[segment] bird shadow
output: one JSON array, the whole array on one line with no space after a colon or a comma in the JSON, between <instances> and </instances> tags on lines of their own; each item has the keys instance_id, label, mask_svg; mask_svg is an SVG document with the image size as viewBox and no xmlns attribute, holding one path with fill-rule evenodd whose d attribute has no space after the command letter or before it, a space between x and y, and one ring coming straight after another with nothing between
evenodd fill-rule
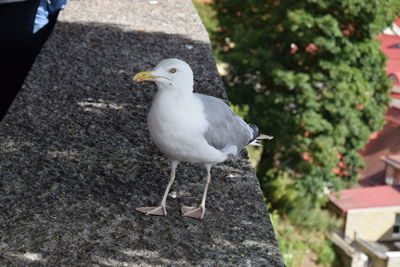
<instances>
[{"instance_id":1,"label":"bird shadow","mask_svg":"<svg viewBox=\"0 0 400 267\"><path fill-rule=\"evenodd\" d=\"M54 33L41 52L20 94L0 126L0 265L61 266L128 266L134 264L165 265L185 265L225 263L234 264L246 264L250 261L280 266L277 246L254 172L246 160L220 165L213 169L205 218L201 221L182 217L179 212L180 205L199 203L203 187L201 181L206 172L200 167L184 163L178 167L176 182L172 189L175 196L168 199L168 216L162 217L145 216L135 211L135 207L159 203L169 175L169 164L152 143L147 132L146 116L156 89L153 84L135 84L131 80L134 73L152 68L161 59L172 57L180 58L190 64L195 74L195 91L222 98L226 96L212 57L209 44L166 33L121 30L120 26L91 23L87 24L59 22Z\"/></svg>"}]
</instances>

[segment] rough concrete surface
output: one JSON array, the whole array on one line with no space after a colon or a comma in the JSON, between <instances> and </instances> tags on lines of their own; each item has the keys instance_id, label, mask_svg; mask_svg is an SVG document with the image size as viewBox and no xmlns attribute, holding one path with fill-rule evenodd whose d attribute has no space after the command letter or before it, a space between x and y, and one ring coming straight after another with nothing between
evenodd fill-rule
<instances>
[{"instance_id":1,"label":"rough concrete surface","mask_svg":"<svg viewBox=\"0 0 400 267\"><path fill-rule=\"evenodd\" d=\"M135 207L159 203L167 182L169 173L169 163L151 142L146 127L146 116L157 87L151 83L136 84L131 81L133 73L149 69L163 58L176 57L187 61L195 72L195 91L225 98L224 89L216 69L207 34L190 1L106 0L72 0L61 14L54 32L39 56L21 92L7 115L0 125L0 266L284 266L254 171L246 159L219 165L213 168L205 218L201 221L181 216L179 209L183 205L199 204L203 189L202 178L206 173L201 167L188 164L178 165L176 181L172 189L172 196L168 198L168 216L162 217L145 216L135 211Z\"/></svg>"}]
</instances>

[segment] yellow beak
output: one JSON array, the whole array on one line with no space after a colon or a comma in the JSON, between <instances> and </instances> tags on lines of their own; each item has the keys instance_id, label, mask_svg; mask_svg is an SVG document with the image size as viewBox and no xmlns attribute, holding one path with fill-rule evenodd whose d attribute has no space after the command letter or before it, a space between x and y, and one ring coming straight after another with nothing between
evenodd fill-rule
<instances>
[{"instance_id":1,"label":"yellow beak","mask_svg":"<svg viewBox=\"0 0 400 267\"><path fill-rule=\"evenodd\" d=\"M146 81L150 81L158 77L158 76L153 75L152 76L151 71L143 71L145 72L140 72L138 73L134 76L133 81L140 82Z\"/></svg>"}]
</instances>

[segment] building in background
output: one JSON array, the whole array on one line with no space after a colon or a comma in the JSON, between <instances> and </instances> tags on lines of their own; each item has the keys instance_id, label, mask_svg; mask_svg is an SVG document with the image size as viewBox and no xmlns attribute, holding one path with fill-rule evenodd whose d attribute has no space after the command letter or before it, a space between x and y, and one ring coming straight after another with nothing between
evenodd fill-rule
<instances>
[{"instance_id":1,"label":"building in background","mask_svg":"<svg viewBox=\"0 0 400 267\"><path fill-rule=\"evenodd\" d=\"M391 155L383 157L382 159L385 163L385 183L389 185L398 186L396 187L400 186L400 154L396 155Z\"/></svg>"},{"instance_id":2,"label":"building in background","mask_svg":"<svg viewBox=\"0 0 400 267\"><path fill-rule=\"evenodd\" d=\"M357 188L344 190L339 193L332 193L328 195L330 202L330 209L343 219L343 227L334 233L332 239L339 251L342 261L345 266L353 266L396 267L400 266L400 193L397 189L390 185L383 185L381 186L374 186Z\"/></svg>"},{"instance_id":3,"label":"building in background","mask_svg":"<svg viewBox=\"0 0 400 267\"><path fill-rule=\"evenodd\" d=\"M400 154L400 17L393 25L393 32L398 35L380 34L377 39L381 42L381 49L388 58L387 62L386 71L388 75L393 80L393 88L391 94L392 99L390 108L385 115L386 123L381 131L372 134L369 142L361 153L364 159L366 166L360 173L359 178L359 182L361 186L368 186L381 185L385 184L384 178L385 174L385 163L381 160L385 157L395 154Z\"/></svg>"},{"instance_id":4,"label":"building in background","mask_svg":"<svg viewBox=\"0 0 400 267\"><path fill-rule=\"evenodd\" d=\"M332 193L328 195L330 209L343 219L343 227L332 234L332 239L342 260L343 266L362 267L372 266L377 267L400 267L400 261L400 125L400 16L393 24L391 28L386 29L383 34L377 37L381 44L381 49L388 58L386 68L386 72L393 82L393 86L391 94L392 101L390 107L385 115L386 122L381 131L372 134L369 141L364 150L360 152L364 159L366 166L359 174L359 184L363 187L344 190L338 193Z\"/></svg>"},{"instance_id":5,"label":"building in background","mask_svg":"<svg viewBox=\"0 0 400 267\"><path fill-rule=\"evenodd\" d=\"M400 17L399 17L394 21L396 22L393 22L392 26L384 30L384 34L393 35L395 35L400 36Z\"/></svg>"}]
</instances>

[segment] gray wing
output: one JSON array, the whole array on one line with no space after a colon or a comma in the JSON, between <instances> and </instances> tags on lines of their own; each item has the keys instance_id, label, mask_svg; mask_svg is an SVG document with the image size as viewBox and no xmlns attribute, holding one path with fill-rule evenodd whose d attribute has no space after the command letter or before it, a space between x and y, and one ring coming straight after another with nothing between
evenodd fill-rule
<instances>
[{"instance_id":1,"label":"gray wing","mask_svg":"<svg viewBox=\"0 0 400 267\"><path fill-rule=\"evenodd\" d=\"M193 94L200 99L204 107L204 112L209 125L205 133L205 137L209 145L210 145L221 151L227 150L231 151L232 146L236 146L236 151L235 155L243 149L253 138L252 129L238 116L236 116L229 106L224 102L217 98L200 94Z\"/></svg>"}]
</instances>

